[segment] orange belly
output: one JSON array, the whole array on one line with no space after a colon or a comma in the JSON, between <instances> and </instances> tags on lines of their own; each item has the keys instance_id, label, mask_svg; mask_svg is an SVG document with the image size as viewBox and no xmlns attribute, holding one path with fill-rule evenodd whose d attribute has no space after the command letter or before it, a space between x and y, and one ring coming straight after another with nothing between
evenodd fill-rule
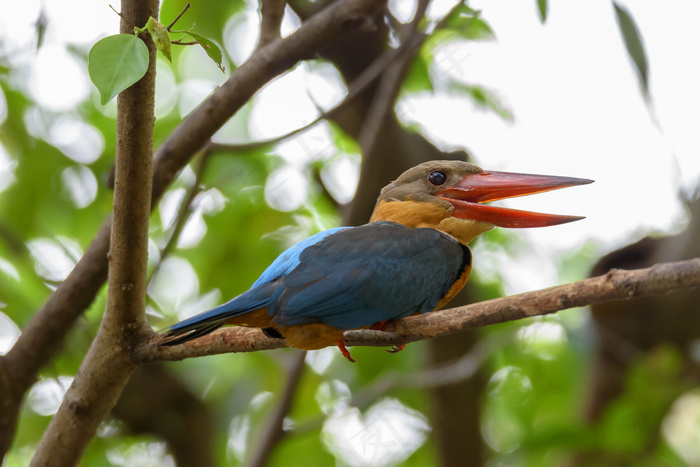
<instances>
[{"instance_id":1,"label":"orange belly","mask_svg":"<svg viewBox=\"0 0 700 467\"><path fill-rule=\"evenodd\" d=\"M343 331L321 323L285 327L281 327L272 323L272 317L267 314L266 308L264 308L230 318L224 324L261 328L266 328L270 327L276 330L285 338L286 344L290 347L307 350L315 350L334 345L343 337Z\"/></svg>"},{"instance_id":2,"label":"orange belly","mask_svg":"<svg viewBox=\"0 0 700 467\"><path fill-rule=\"evenodd\" d=\"M284 336L288 346L295 348L307 350L315 350L334 345L343 337L343 331L321 323L277 328L280 333Z\"/></svg>"},{"instance_id":3,"label":"orange belly","mask_svg":"<svg viewBox=\"0 0 700 467\"><path fill-rule=\"evenodd\" d=\"M439 310L442 308L453 298L460 292L467 282L470 276L471 269L471 265L468 265L465 269L461 275L457 280L451 287L445 297L439 302L434 311Z\"/></svg>"}]
</instances>

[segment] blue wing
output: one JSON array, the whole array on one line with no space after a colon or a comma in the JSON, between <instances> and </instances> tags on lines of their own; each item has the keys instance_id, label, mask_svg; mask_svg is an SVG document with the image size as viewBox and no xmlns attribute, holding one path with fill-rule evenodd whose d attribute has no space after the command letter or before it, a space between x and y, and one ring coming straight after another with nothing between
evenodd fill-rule
<instances>
[{"instance_id":1,"label":"blue wing","mask_svg":"<svg viewBox=\"0 0 700 467\"><path fill-rule=\"evenodd\" d=\"M351 227L337 227L320 232L292 246L279 255L252 285L251 289L261 284L272 281L288 274L299 265L299 258L302 252L307 248L323 240L327 237L337 232L350 228Z\"/></svg>"},{"instance_id":2,"label":"blue wing","mask_svg":"<svg viewBox=\"0 0 700 467\"><path fill-rule=\"evenodd\" d=\"M453 238L434 229L417 229L390 222L377 222L339 232L306 248L299 256L299 265L287 275L280 279L267 311L274 316L273 323L286 326L321 322L339 329L353 329L390 319L405 317L415 313L432 311L471 262L471 254L468 247L462 245Z\"/></svg>"},{"instance_id":3,"label":"blue wing","mask_svg":"<svg viewBox=\"0 0 700 467\"><path fill-rule=\"evenodd\" d=\"M339 329L353 329L392 319L408 316L415 313L432 311L471 262L471 251L451 237L433 229L417 229L390 222L377 222L353 228L346 227L327 230L299 243L282 253L264 272L248 291L222 305L163 330L167 345L174 345L210 332L220 326L229 318L265 307L273 322L282 326L323 323Z\"/></svg>"},{"instance_id":4,"label":"blue wing","mask_svg":"<svg viewBox=\"0 0 700 467\"><path fill-rule=\"evenodd\" d=\"M320 232L292 246L279 255L252 285L248 291L221 305L175 324L160 331L167 340L163 345L175 345L211 332L222 325L226 319L266 307L274 293L273 285L275 280L287 275L299 265L299 256L307 248L335 233L352 227L339 227Z\"/></svg>"}]
</instances>

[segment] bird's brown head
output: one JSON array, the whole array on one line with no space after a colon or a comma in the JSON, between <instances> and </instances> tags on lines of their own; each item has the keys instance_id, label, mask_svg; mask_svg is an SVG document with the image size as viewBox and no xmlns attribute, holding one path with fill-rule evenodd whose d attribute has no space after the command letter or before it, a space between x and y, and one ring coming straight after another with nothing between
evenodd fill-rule
<instances>
[{"instance_id":1,"label":"bird's brown head","mask_svg":"<svg viewBox=\"0 0 700 467\"><path fill-rule=\"evenodd\" d=\"M538 193L566 187L591 183L592 180L575 178L490 171L486 171L473 164L461 161L430 161L409 169L382 190L372 215L371 222L384 220L396 222L412 227L429 227L444 231L467 243L478 235L495 227L522 228L550 226L579 220L584 217L537 213L482 204L490 201Z\"/></svg>"}]
</instances>

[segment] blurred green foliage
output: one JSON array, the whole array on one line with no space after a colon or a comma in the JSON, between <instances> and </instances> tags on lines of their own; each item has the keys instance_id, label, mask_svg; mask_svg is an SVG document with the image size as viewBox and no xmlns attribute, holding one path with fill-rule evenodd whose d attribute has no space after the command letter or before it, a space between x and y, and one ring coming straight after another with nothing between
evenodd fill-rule
<instances>
[{"instance_id":1,"label":"blurred green foliage","mask_svg":"<svg viewBox=\"0 0 700 467\"><path fill-rule=\"evenodd\" d=\"M481 399L483 436L490 450L491 465L561 465L576 452L597 449L647 465L681 465L681 461L662 439L651 451L645 445L655 434L670 404L686 389L679 381L679 360L671 349L660 349L633 368L625 395L607 413L598 426L586 428L580 415L594 342L590 329L578 318L585 310L572 310L553 317L504 324L483 330L484 335L499 334L507 338L492 346L484 368L489 383ZM115 122L113 109L100 107L96 92L64 115L43 108L15 84L15 69L3 64L0 87L7 102L8 115L0 128L0 142L12 162L14 180L0 195L0 256L17 275L0 268L0 310L23 328L57 283L42 267L40 253L30 251L33 240L46 239L71 263L85 249L111 211L112 192L108 183L115 150ZM210 153L201 176L202 192L223 201L217 209L199 211L206 231L200 239L170 252L169 258L179 258L194 271L197 283L190 302L214 291L217 303L243 292L279 253L294 241L341 222L336 205L319 184L315 175L335 158L307 160L303 173L310 188L304 206L292 212L276 211L265 202L265 185L271 172L287 164L277 145ZM425 367L426 343L414 343L397 356L376 348L352 349L358 364L350 365L332 348L311 355L289 415L286 436L271 456L271 465L289 465L289 459L303 459L305 465L385 465L353 460L352 453L333 451L322 429L326 420L349 411L356 396L363 415L384 398L396 399L407 409L429 416L431 407L428 391L385 384L397 376L407 379ZM294 350L274 351L193 359L169 365L214 414L216 436L211 445L219 465L236 465L255 448L258 434L284 388L287 363ZM106 421L84 456L83 465L166 465L167 454L157 438L132 434L122 421ZM430 69L436 44L447 39L470 40L492 37L493 31L475 11L465 6L448 19L445 30L428 40L415 59L402 91L408 93L434 90ZM104 289L64 343L62 351L40 375L41 382L75 374L98 328L106 297ZM66 114L96 130L104 144L101 154L91 162L78 162L51 142L51 127ZM196 1L177 27L195 24L195 31L222 45L227 23L251 7L242 1ZM26 465L51 417L37 413L35 400L30 396L24 405L14 445L4 464L9 467ZM92 175L98 187L88 204L78 207L62 174L71 167ZM436 453L431 434L399 463L409 466L435 465ZM590 265L590 255L577 252L562 260L563 278L580 278ZM464 85L456 91L505 117L510 115L482 88ZM512 233L492 232L480 240L496 251L525 247ZM176 107L156 120L155 141L160 144L182 119ZM473 278L480 300L503 295L500 278L481 278L478 273ZM165 309L150 295L151 322L157 329L176 321L178 309ZM171 231L158 208L150 221L153 245L162 249ZM171 187L169 194L181 200L200 165L196 158ZM359 153L357 145L332 125L336 153ZM165 0L160 15L166 25L184 6L185 0ZM189 80L187 72L177 66L183 48L175 47L173 72L177 85ZM249 107L238 115L245 134ZM154 247L150 268L152 272L160 259ZM536 2L544 21L547 2ZM385 419L390 434L396 419ZM402 435L385 441L403 442ZM585 245L584 251L595 251L595 246ZM195 197L194 209L204 201Z\"/></svg>"}]
</instances>

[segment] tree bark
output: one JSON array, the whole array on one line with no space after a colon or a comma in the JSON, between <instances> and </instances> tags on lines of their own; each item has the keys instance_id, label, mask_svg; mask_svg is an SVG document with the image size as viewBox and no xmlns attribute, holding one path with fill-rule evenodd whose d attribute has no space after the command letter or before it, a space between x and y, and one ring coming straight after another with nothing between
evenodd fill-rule
<instances>
[{"instance_id":1,"label":"tree bark","mask_svg":"<svg viewBox=\"0 0 700 467\"><path fill-rule=\"evenodd\" d=\"M153 168L153 139L155 91L155 63L156 47L149 35L144 40L149 50L149 66L144 78L118 95L117 133L114 208L109 257L109 284L107 305L99 331L60 407L43 436L32 462L34 466L56 465L61 466L77 465L85 449L99 426L115 405L135 366L130 357L130 349L147 335L148 330L144 312L147 282L148 234ZM158 16L158 0L122 0L122 16L132 23L122 20L120 27L122 33L131 33L134 24L145 24L149 18Z\"/></svg>"}]
</instances>

